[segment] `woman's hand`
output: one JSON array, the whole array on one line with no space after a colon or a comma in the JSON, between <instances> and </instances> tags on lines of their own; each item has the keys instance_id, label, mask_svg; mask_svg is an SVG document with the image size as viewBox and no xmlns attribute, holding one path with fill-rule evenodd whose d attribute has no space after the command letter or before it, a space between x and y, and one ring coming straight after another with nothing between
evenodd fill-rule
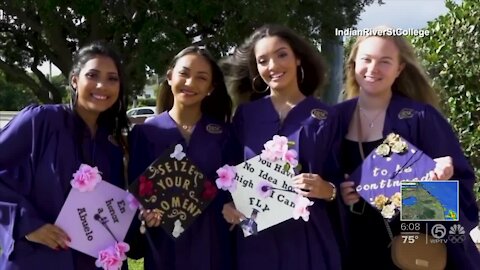
<instances>
[{"instance_id":1,"label":"woman's hand","mask_svg":"<svg viewBox=\"0 0 480 270\"><path fill-rule=\"evenodd\" d=\"M355 183L352 181L345 181L340 184L340 191L343 202L347 205L351 206L360 201L360 196L355 189ZM345 175L345 179L348 180L348 175Z\"/></svg>"},{"instance_id":2,"label":"woman's hand","mask_svg":"<svg viewBox=\"0 0 480 270\"><path fill-rule=\"evenodd\" d=\"M67 250L68 248L68 244L71 240L67 234L60 228L54 225L50 224L46 224L34 231L26 235L25 237L28 241L44 245L50 247L51 249L58 250L62 249Z\"/></svg>"},{"instance_id":3,"label":"woman's hand","mask_svg":"<svg viewBox=\"0 0 480 270\"><path fill-rule=\"evenodd\" d=\"M449 156L444 156L446 157L442 157L434 159L436 163L434 170L430 171L429 174L431 179L434 180L448 180L453 176L454 172L453 161L451 157Z\"/></svg>"},{"instance_id":4,"label":"woman's hand","mask_svg":"<svg viewBox=\"0 0 480 270\"><path fill-rule=\"evenodd\" d=\"M141 212L140 214L142 218L145 222L147 227L157 227L159 226L161 222L162 216L159 210L155 209L151 210L150 209L146 210L141 210Z\"/></svg>"},{"instance_id":5,"label":"woman's hand","mask_svg":"<svg viewBox=\"0 0 480 270\"><path fill-rule=\"evenodd\" d=\"M303 196L313 198L328 200L333 197L334 199L333 193L336 192L333 187L329 182L322 179L322 177L317 174L305 173L297 175L293 178L293 185L297 193Z\"/></svg>"},{"instance_id":6,"label":"woman's hand","mask_svg":"<svg viewBox=\"0 0 480 270\"><path fill-rule=\"evenodd\" d=\"M226 221L231 224L234 225L238 224L246 218L242 213L237 210L233 202L229 202L229 203L224 204L222 211L223 216Z\"/></svg>"}]
</instances>

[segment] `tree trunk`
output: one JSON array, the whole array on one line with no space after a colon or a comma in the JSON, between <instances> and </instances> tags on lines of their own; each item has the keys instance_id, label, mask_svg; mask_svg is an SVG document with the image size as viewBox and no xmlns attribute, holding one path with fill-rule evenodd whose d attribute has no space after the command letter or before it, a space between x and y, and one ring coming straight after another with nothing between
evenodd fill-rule
<instances>
[{"instance_id":1,"label":"tree trunk","mask_svg":"<svg viewBox=\"0 0 480 270\"><path fill-rule=\"evenodd\" d=\"M327 76L326 80L325 90L322 96L322 100L327 103L331 105L338 103L342 99L341 94L343 90L343 82L344 76L343 72L344 60L344 51L342 37L337 37L337 40L326 40L322 41L322 54L326 60L327 64Z\"/></svg>"}]
</instances>

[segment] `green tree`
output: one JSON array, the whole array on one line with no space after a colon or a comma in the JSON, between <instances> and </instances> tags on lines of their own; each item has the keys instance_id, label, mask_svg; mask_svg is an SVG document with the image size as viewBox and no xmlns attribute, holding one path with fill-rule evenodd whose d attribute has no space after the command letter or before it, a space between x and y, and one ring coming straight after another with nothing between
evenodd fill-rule
<instances>
[{"instance_id":1,"label":"green tree","mask_svg":"<svg viewBox=\"0 0 480 270\"><path fill-rule=\"evenodd\" d=\"M33 95L31 91L24 86L23 85L11 83L6 80L4 73L0 71L0 111L15 111L20 110L24 107L29 104L38 102L37 98Z\"/></svg>"},{"instance_id":2,"label":"green tree","mask_svg":"<svg viewBox=\"0 0 480 270\"><path fill-rule=\"evenodd\" d=\"M466 154L475 169L477 180L477 196L480 200L479 182L480 176L480 112L479 108L480 100L480 88L478 87L480 80L480 0L464 0L459 6L451 0L447 0L446 5L449 10L448 14L439 17L429 23L427 28L431 34L426 37L413 37L413 43L419 52L436 88L440 90L443 101L443 110L457 133Z\"/></svg>"},{"instance_id":3,"label":"green tree","mask_svg":"<svg viewBox=\"0 0 480 270\"><path fill-rule=\"evenodd\" d=\"M343 0L227 0L223 1L211 0L198 1L186 0L131 1L75 0L68 1L54 0L0 0L0 68L13 80L21 83L30 89L41 102L62 102L63 91L56 87L38 70L38 66L48 60L60 69L63 75L67 77L71 64L72 54L78 47L94 40L105 40L113 42L124 58L130 94L140 93L145 83L147 70L151 72L163 73L167 63L176 52L193 42L205 44L218 56L222 56L246 37L255 28L265 23L282 23L319 42L333 37L335 28L346 28L356 24L359 15L365 6L382 0L361 0L357 1ZM26 73L27 68L33 72L34 79Z\"/></svg>"}]
</instances>

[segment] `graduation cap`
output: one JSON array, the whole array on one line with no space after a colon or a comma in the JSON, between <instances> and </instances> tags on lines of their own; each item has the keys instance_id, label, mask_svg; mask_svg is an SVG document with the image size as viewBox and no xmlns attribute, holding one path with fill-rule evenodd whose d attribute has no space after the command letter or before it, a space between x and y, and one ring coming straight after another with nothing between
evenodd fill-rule
<instances>
[{"instance_id":1,"label":"graduation cap","mask_svg":"<svg viewBox=\"0 0 480 270\"><path fill-rule=\"evenodd\" d=\"M72 188L54 224L61 228L68 234L71 239L69 247L89 255L96 258L99 256L99 252L110 246L116 242L123 241L125 237L138 207L128 204L128 192L106 181L102 181L95 185L93 190L83 192L76 188Z\"/></svg>"},{"instance_id":2,"label":"graduation cap","mask_svg":"<svg viewBox=\"0 0 480 270\"><path fill-rule=\"evenodd\" d=\"M2 265L2 262L5 263L13 250L14 245L13 234L13 229L15 218L15 214L16 204L9 203L5 202L0 202L0 270L7 266Z\"/></svg>"},{"instance_id":3,"label":"graduation cap","mask_svg":"<svg viewBox=\"0 0 480 270\"><path fill-rule=\"evenodd\" d=\"M216 195L217 188L206 178L205 174L200 171L198 167L191 162L184 152L182 144L176 144L171 146L144 171L130 187L130 190L137 199L144 209L152 209L162 216L160 225L173 239L177 239L203 212Z\"/></svg>"},{"instance_id":4,"label":"graduation cap","mask_svg":"<svg viewBox=\"0 0 480 270\"><path fill-rule=\"evenodd\" d=\"M429 172L435 168L435 163L429 156L412 144L397 134L391 132L383 142L367 156L359 168L358 168L351 174L350 179L356 183L356 190L365 200L381 211L384 217L389 218L398 213L401 202L400 194L402 181L420 181L429 180Z\"/></svg>"},{"instance_id":5,"label":"graduation cap","mask_svg":"<svg viewBox=\"0 0 480 270\"><path fill-rule=\"evenodd\" d=\"M285 170L285 164L281 161L269 161L262 159L260 155L256 156L235 166L235 175L234 180L236 183L234 189L230 190L236 209L247 216L255 216L255 231L243 230L245 237L253 235L278 224L293 218L298 196L293 187L293 178L295 173L292 169L288 171Z\"/></svg>"}]
</instances>

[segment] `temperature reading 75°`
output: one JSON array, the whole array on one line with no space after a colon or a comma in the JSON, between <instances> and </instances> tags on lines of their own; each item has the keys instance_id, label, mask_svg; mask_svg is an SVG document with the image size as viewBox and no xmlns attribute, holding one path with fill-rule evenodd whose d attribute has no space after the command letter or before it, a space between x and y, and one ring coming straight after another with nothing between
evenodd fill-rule
<instances>
[{"instance_id":1,"label":"temperature reading 75\u00b0","mask_svg":"<svg viewBox=\"0 0 480 270\"><path fill-rule=\"evenodd\" d=\"M415 242L418 238L418 236L416 235L402 235L403 241L403 243L407 243L411 244L415 243Z\"/></svg>"}]
</instances>

